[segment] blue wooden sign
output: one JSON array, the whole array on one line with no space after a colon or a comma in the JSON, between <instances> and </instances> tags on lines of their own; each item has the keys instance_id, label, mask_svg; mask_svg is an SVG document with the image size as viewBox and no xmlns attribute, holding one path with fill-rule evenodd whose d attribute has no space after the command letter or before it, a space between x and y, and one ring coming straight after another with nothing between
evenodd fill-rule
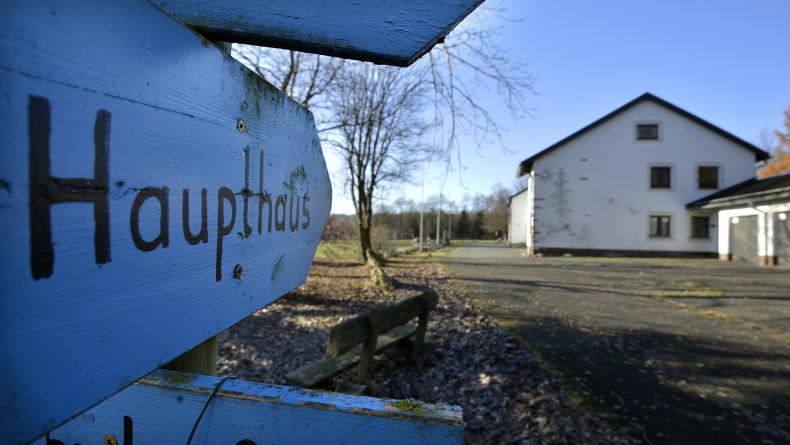
<instances>
[{"instance_id":1,"label":"blue wooden sign","mask_svg":"<svg viewBox=\"0 0 790 445\"><path fill-rule=\"evenodd\" d=\"M208 400L211 393L222 380L218 378L159 370L50 433L50 439L66 444L100 444L139 445L184 444L196 423L192 444L294 445L299 444L346 445L461 444L463 424L460 407L426 404L414 401L395 401L314 391L235 380L223 381L215 396ZM197 421L205 406L205 414Z\"/></svg>"},{"instance_id":2,"label":"blue wooden sign","mask_svg":"<svg viewBox=\"0 0 790 445\"><path fill-rule=\"evenodd\" d=\"M39 437L303 283L331 206L331 186L312 115L214 46L145 0L0 2L0 288L0 363L0 443L22 443Z\"/></svg>"},{"instance_id":3,"label":"blue wooden sign","mask_svg":"<svg viewBox=\"0 0 790 445\"><path fill-rule=\"evenodd\" d=\"M152 0L163 10L212 39L296 50L399 66L408 66L429 51L440 41L465 17L481 4L483 0L372 0L357 1L339 0L277 0L255 1L229 0Z\"/></svg>"}]
</instances>

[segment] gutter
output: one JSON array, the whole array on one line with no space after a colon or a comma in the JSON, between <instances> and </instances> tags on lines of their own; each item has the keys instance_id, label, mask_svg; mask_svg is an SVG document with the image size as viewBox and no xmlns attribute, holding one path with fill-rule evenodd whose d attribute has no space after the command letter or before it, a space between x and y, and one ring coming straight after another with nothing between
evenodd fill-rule
<instances>
[{"instance_id":1,"label":"gutter","mask_svg":"<svg viewBox=\"0 0 790 445\"><path fill-rule=\"evenodd\" d=\"M751 193L729 198L723 198L715 199L701 205L695 205L691 204L686 206L687 209L713 209L727 207L733 207L741 205L754 206L755 202L763 204L784 199L790 199L790 187L784 187L784 188ZM764 200L759 198L764 195Z\"/></svg>"}]
</instances>

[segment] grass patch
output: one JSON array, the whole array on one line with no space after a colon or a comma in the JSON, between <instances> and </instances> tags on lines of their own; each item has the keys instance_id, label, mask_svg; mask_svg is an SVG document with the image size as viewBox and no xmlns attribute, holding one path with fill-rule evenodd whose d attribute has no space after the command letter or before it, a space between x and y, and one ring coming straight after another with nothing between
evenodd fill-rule
<instances>
[{"instance_id":1,"label":"grass patch","mask_svg":"<svg viewBox=\"0 0 790 445\"><path fill-rule=\"evenodd\" d=\"M405 257L409 258L430 260L433 259L439 259L444 257L457 246L451 244L450 246L444 247L437 249L425 249L421 252L418 250L405 255Z\"/></svg>"},{"instance_id":2,"label":"grass patch","mask_svg":"<svg viewBox=\"0 0 790 445\"><path fill-rule=\"evenodd\" d=\"M360 255L359 242L355 240L337 240L333 241L320 241L315 257L315 260L335 262L349 262L360 261L361 257Z\"/></svg>"},{"instance_id":3,"label":"grass patch","mask_svg":"<svg viewBox=\"0 0 790 445\"><path fill-rule=\"evenodd\" d=\"M682 298L686 297L699 298L709 298L724 297L724 291L720 289L705 287L702 288L690 289L657 289L650 291L650 296L660 298Z\"/></svg>"},{"instance_id":4,"label":"grass patch","mask_svg":"<svg viewBox=\"0 0 790 445\"><path fill-rule=\"evenodd\" d=\"M322 240L319 244L314 260L332 262L356 262L361 261L359 242L356 240L338 240L328 241ZM389 252L393 253L413 246L412 240L389 240L383 242L382 248L378 252L382 254Z\"/></svg>"},{"instance_id":5,"label":"grass patch","mask_svg":"<svg viewBox=\"0 0 790 445\"><path fill-rule=\"evenodd\" d=\"M523 326L523 322L518 320L500 318L490 314L494 318L498 325L499 325L506 331L511 334L518 343L533 353L546 365L546 361L544 355L539 349L522 337L520 330Z\"/></svg>"},{"instance_id":6,"label":"grass patch","mask_svg":"<svg viewBox=\"0 0 790 445\"><path fill-rule=\"evenodd\" d=\"M467 239L463 239L461 240L457 239L453 239L452 241L453 243L474 244L490 244L488 245L504 244L505 242L506 241L500 240L485 240Z\"/></svg>"},{"instance_id":7,"label":"grass patch","mask_svg":"<svg viewBox=\"0 0 790 445\"><path fill-rule=\"evenodd\" d=\"M580 391L572 386L566 387L566 392L579 403L580 407L591 414L596 415L600 414L601 412L600 408L588 397Z\"/></svg>"},{"instance_id":8,"label":"grass patch","mask_svg":"<svg viewBox=\"0 0 790 445\"><path fill-rule=\"evenodd\" d=\"M518 320L501 318L491 315L498 324L518 341L521 346L529 350L540 359L542 368L548 372L555 374L560 374L546 359L541 350L531 343L521 335L522 322ZM601 408L580 390L575 385L573 382L568 382L563 386L566 392L571 398L575 399L580 407L591 414L596 415L601 414Z\"/></svg>"},{"instance_id":9,"label":"grass patch","mask_svg":"<svg viewBox=\"0 0 790 445\"><path fill-rule=\"evenodd\" d=\"M413 246L414 244L412 240L404 239L402 240L389 240L383 242L383 247L386 248L396 249L401 248L408 248Z\"/></svg>"}]
</instances>

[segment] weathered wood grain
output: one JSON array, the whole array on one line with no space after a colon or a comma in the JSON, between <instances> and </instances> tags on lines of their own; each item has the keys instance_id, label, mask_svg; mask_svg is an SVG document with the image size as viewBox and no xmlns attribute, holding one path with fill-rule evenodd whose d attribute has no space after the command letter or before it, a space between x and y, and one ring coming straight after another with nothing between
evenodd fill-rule
<instances>
[{"instance_id":1,"label":"weathered wood grain","mask_svg":"<svg viewBox=\"0 0 790 445\"><path fill-rule=\"evenodd\" d=\"M340 323L330 329L326 352L326 357L331 358L343 353L364 342L370 335L370 327L373 323L379 332L386 332L398 325L403 324L426 311L429 311L435 307L439 299L434 290L427 290L408 297L404 298L392 304L375 308L370 311L351 318Z\"/></svg>"},{"instance_id":2,"label":"weathered wood grain","mask_svg":"<svg viewBox=\"0 0 790 445\"><path fill-rule=\"evenodd\" d=\"M427 52L450 32L457 24L480 4L483 0L369 0L356 2L341 0L272 0L253 2L210 0L153 0L165 11L212 39L288 49L399 66L408 66Z\"/></svg>"},{"instance_id":3,"label":"weathered wood grain","mask_svg":"<svg viewBox=\"0 0 790 445\"><path fill-rule=\"evenodd\" d=\"M331 186L311 114L213 46L145 1L63 1L0 2L0 245L0 360L5 364L0 372L0 444L26 442L52 429L304 282L331 205ZM271 226L268 212L274 206Z\"/></svg>"},{"instance_id":4,"label":"weathered wood grain","mask_svg":"<svg viewBox=\"0 0 790 445\"><path fill-rule=\"evenodd\" d=\"M463 425L461 408L444 405L422 404L411 409L400 409L395 401L314 391L236 380L229 380L224 382L210 403L196 431L192 444L234 444L246 439L256 444L358 444L362 445L379 444L460 444ZM103 437L112 434L121 445L124 434L124 416L131 427L134 445L184 444L195 420L220 378L167 371L158 371L140 382L129 387L51 433L51 438L67 444L77 443L86 444L100 443Z\"/></svg>"}]
</instances>

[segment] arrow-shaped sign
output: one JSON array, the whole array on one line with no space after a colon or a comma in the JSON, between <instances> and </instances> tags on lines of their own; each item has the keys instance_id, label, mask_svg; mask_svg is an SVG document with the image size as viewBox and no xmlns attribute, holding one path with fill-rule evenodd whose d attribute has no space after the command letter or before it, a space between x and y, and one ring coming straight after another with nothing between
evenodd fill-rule
<instances>
[{"instance_id":1,"label":"arrow-shaped sign","mask_svg":"<svg viewBox=\"0 0 790 445\"><path fill-rule=\"evenodd\" d=\"M0 318L2 374L0 380L0 443L16 443L30 440L54 428L304 282L331 205L331 188L312 114L210 44L145 1L3 2L0 8L0 239Z\"/></svg>"}]
</instances>

